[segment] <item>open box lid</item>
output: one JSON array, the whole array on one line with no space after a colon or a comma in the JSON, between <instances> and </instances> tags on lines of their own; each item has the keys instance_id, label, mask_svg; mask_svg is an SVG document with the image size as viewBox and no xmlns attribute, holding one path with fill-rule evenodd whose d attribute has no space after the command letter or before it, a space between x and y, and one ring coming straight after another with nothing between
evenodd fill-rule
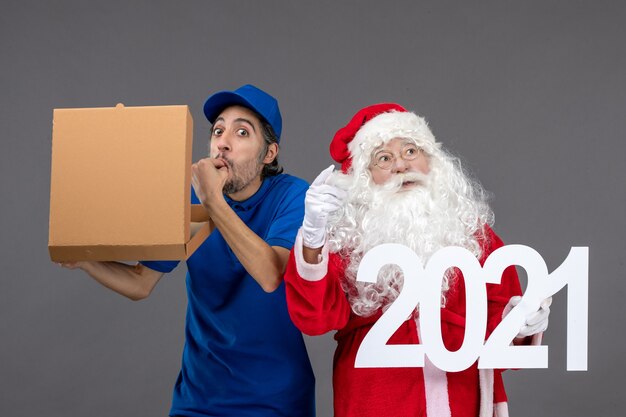
<instances>
[{"instance_id":1,"label":"open box lid","mask_svg":"<svg viewBox=\"0 0 626 417\"><path fill-rule=\"evenodd\" d=\"M180 260L188 258L210 233L207 214L200 206L194 209L194 219L190 202L191 158L193 126L192 118L187 106L126 107L120 104L113 108L54 109L53 120L49 237L49 252L53 261L92 260ZM190 224L192 220L206 222L192 237Z\"/></svg>"}]
</instances>

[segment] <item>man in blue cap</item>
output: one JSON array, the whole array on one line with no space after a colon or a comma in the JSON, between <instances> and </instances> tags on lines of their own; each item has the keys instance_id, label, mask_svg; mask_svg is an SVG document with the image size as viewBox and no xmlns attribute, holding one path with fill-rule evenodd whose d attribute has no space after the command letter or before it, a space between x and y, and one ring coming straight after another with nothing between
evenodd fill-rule
<instances>
[{"instance_id":1,"label":"man in blue cap","mask_svg":"<svg viewBox=\"0 0 626 417\"><path fill-rule=\"evenodd\" d=\"M187 282L188 306L182 368L175 386L170 416L261 416L314 417L314 378L301 334L292 323L287 312L283 276L289 253L304 214L304 198L308 185L301 179L285 174L277 161L282 122L277 100L253 85L245 85L233 91L221 91L209 97L204 106L204 113L211 124L210 156L192 165L193 202L202 204L209 213L214 229L208 238L187 261ZM178 266L176 261L145 261L133 266L115 262L76 262L63 264L69 268L79 268L107 287L135 301L147 297L163 275Z\"/></svg>"}]
</instances>

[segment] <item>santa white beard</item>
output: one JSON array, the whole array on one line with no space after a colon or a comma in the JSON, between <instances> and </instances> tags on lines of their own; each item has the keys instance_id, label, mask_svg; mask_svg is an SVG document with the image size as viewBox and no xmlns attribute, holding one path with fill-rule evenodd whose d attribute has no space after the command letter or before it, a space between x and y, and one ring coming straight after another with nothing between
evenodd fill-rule
<instances>
[{"instance_id":1,"label":"santa white beard","mask_svg":"<svg viewBox=\"0 0 626 417\"><path fill-rule=\"evenodd\" d=\"M382 186L373 185L368 175L360 175L356 182L354 176L338 176L336 184L348 189L348 200L344 209L329 219L329 236L330 250L340 254L349 260L342 284L355 315L370 316L380 309L385 310L396 299L402 288L404 274L396 265L387 265L380 270L377 284L356 283L356 276L361 259L368 250L385 243L400 243L412 249L424 264L437 249L449 246L462 246L480 258L481 248L477 241L477 235L482 233L485 222L490 222L493 216L489 208L482 198L482 188L477 184L472 183L450 160L445 163L433 163L428 177L420 174L395 175L392 180ZM451 284L450 279L454 274L450 273L444 277L442 287L442 305L445 305L445 295ZM401 188L402 181L418 181L420 185L406 190Z\"/></svg>"}]
</instances>

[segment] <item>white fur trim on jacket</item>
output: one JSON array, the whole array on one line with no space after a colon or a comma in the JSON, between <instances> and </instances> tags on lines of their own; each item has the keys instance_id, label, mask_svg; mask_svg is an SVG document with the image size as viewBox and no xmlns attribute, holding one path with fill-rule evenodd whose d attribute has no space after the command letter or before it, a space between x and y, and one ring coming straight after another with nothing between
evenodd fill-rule
<instances>
[{"instance_id":1,"label":"white fur trim on jacket","mask_svg":"<svg viewBox=\"0 0 626 417\"><path fill-rule=\"evenodd\" d=\"M427 411L426 416L445 417L450 417L451 413L449 401L447 378L446 372L438 368L425 356L423 369L425 392L425 400ZM420 340L420 323L417 316L415 320L418 336Z\"/></svg>"},{"instance_id":2,"label":"white fur trim on jacket","mask_svg":"<svg viewBox=\"0 0 626 417\"><path fill-rule=\"evenodd\" d=\"M431 361L426 356L425 358L423 372L424 376L427 416L444 417L451 417L451 413L449 401L449 397L446 372L441 370L433 365Z\"/></svg>"},{"instance_id":3,"label":"white fur trim on jacket","mask_svg":"<svg viewBox=\"0 0 626 417\"><path fill-rule=\"evenodd\" d=\"M320 263L316 264L311 264L306 262L303 257L302 250L303 245L302 230L299 229L294 246L294 255L298 274L304 279L310 281L319 281L326 276L328 269L328 254L329 250L327 241L322 248L322 253L320 256Z\"/></svg>"},{"instance_id":4,"label":"white fur trim on jacket","mask_svg":"<svg viewBox=\"0 0 626 417\"><path fill-rule=\"evenodd\" d=\"M495 404L494 409L494 417L509 417L508 407L508 403L506 402L500 402Z\"/></svg>"},{"instance_id":5,"label":"white fur trim on jacket","mask_svg":"<svg viewBox=\"0 0 626 417\"><path fill-rule=\"evenodd\" d=\"M492 417L494 414L493 398L493 394L494 374L493 369L479 369L480 402L479 417Z\"/></svg>"}]
</instances>

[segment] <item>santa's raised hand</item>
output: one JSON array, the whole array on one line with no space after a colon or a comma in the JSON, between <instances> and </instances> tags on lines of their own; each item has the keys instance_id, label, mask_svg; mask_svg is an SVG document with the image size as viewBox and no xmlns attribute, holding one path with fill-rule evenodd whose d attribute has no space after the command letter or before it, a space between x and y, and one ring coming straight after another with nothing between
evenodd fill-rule
<instances>
[{"instance_id":1,"label":"santa's raised hand","mask_svg":"<svg viewBox=\"0 0 626 417\"><path fill-rule=\"evenodd\" d=\"M319 248L323 246L326 238L326 226L329 214L335 211L341 207L347 194L345 191L329 182L335 167L331 165L320 173L310 186L306 194L305 203L305 214L301 230L303 241L303 245L308 248Z\"/></svg>"}]
</instances>

